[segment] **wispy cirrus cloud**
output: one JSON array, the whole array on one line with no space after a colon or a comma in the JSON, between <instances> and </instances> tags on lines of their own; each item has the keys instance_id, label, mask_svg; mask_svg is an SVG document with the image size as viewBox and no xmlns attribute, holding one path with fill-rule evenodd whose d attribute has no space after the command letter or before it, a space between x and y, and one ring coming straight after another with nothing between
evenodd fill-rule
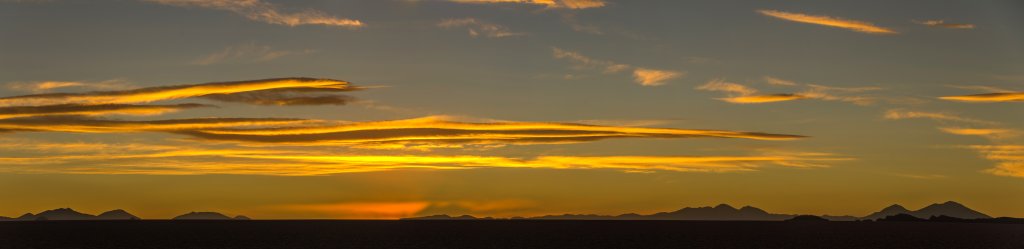
<instances>
[{"instance_id":1,"label":"wispy cirrus cloud","mask_svg":"<svg viewBox=\"0 0 1024 249\"><path fill-rule=\"evenodd\" d=\"M766 103L788 101L807 98L804 96L793 94L775 94L759 95L757 90L740 84L728 82L720 79L716 79L697 87L698 90L725 92L730 96L719 99L727 102L741 104L745 104Z\"/></svg>"},{"instance_id":2,"label":"wispy cirrus cloud","mask_svg":"<svg viewBox=\"0 0 1024 249\"><path fill-rule=\"evenodd\" d=\"M197 7L229 11L246 17L251 20L272 24L289 26L310 25L318 25L356 28L365 26L364 23L358 20L335 17L318 10L309 9L298 12L290 13L281 12L276 5L260 0L144 0L142 1L167 5L187 7Z\"/></svg>"},{"instance_id":3,"label":"wispy cirrus cloud","mask_svg":"<svg viewBox=\"0 0 1024 249\"><path fill-rule=\"evenodd\" d=\"M967 148L977 151L985 159L996 162L996 167L984 170L984 172L996 175L1024 178L1024 145L1010 144L1004 144L1002 145L975 145L967 146Z\"/></svg>"},{"instance_id":4,"label":"wispy cirrus cloud","mask_svg":"<svg viewBox=\"0 0 1024 249\"><path fill-rule=\"evenodd\" d=\"M785 12L776 10L758 10L757 12L764 15L785 20L796 22L820 25L845 29L863 33L874 34L897 34L897 32L893 30L875 25L867 22L859 21L827 16Z\"/></svg>"},{"instance_id":5,"label":"wispy cirrus cloud","mask_svg":"<svg viewBox=\"0 0 1024 249\"><path fill-rule=\"evenodd\" d=\"M718 98L727 102L741 104L755 104L780 102L804 99L811 99L827 101L834 101L847 102L859 105L869 105L873 103L874 99L864 96L851 96L842 94L857 93L878 90L881 88L873 87L834 87L812 84L805 84L806 89L802 91L793 93L760 94L758 90L741 84L731 82L727 82L721 79L716 79L697 87L698 90L725 92L729 96L724 98ZM765 77L766 82L771 85L790 87L795 87L801 85L794 82L771 77Z\"/></svg>"},{"instance_id":6,"label":"wispy cirrus cloud","mask_svg":"<svg viewBox=\"0 0 1024 249\"><path fill-rule=\"evenodd\" d=\"M297 119L275 118L204 118L137 121L111 120L87 118L76 116L56 116L50 117L11 119L0 119L0 131L16 132L61 132L84 133L115 133L138 132L177 132L201 129L211 129L215 128L257 126L288 125L308 124L317 121Z\"/></svg>"},{"instance_id":7,"label":"wispy cirrus cloud","mask_svg":"<svg viewBox=\"0 0 1024 249\"><path fill-rule=\"evenodd\" d=\"M74 104L89 105L146 103L160 101L211 96L218 96L256 92L260 91L283 92L339 92L357 90L349 82L327 79L301 78L281 78L247 81L221 82L185 85L143 88L131 90L79 93L58 93L16 96L0 98L0 107Z\"/></svg>"},{"instance_id":8,"label":"wispy cirrus cloud","mask_svg":"<svg viewBox=\"0 0 1024 249\"><path fill-rule=\"evenodd\" d=\"M276 50L269 46L265 45L259 45L254 42L250 42L239 45L229 46L218 52L206 55L193 61L192 64L199 65L207 65L227 63L265 62L288 56L309 54L317 51L309 49L299 51L281 50Z\"/></svg>"},{"instance_id":9,"label":"wispy cirrus cloud","mask_svg":"<svg viewBox=\"0 0 1024 249\"><path fill-rule=\"evenodd\" d=\"M114 90L130 88L130 84L123 80L117 79L109 80L95 82L77 81L33 81L25 82L21 81L17 82L10 82L5 84L7 88L16 91L36 93L43 93L53 91L59 89L74 88L78 88L94 90Z\"/></svg>"},{"instance_id":10,"label":"wispy cirrus cloud","mask_svg":"<svg viewBox=\"0 0 1024 249\"><path fill-rule=\"evenodd\" d=\"M484 21L474 18L463 18L459 19L446 19L439 22L436 26L443 28L453 28L466 27L470 36L474 37L483 36L491 38L498 38L527 35L525 33L513 32L506 27Z\"/></svg>"},{"instance_id":11,"label":"wispy cirrus cloud","mask_svg":"<svg viewBox=\"0 0 1024 249\"><path fill-rule=\"evenodd\" d=\"M556 47L552 49L554 58L559 59L565 59L575 64L575 68L579 70L586 69L599 69L606 74L616 73L631 69L633 70L633 77L635 82L643 86L657 86L665 84L667 81L685 76L687 72L636 67L627 64L617 63L612 61L596 59L589 57L574 51L564 50Z\"/></svg>"},{"instance_id":12,"label":"wispy cirrus cloud","mask_svg":"<svg viewBox=\"0 0 1024 249\"><path fill-rule=\"evenodd\" d=\"M988 128L972 128L950 127L940 127L939 129L946 133L958 135L973 136L979 136L995 140L1004 139L1015 137L1019 135L1019 132L1010 129Z\"/></svg>"},{"instance_id":13,"label":"wispy cirrus cloud","mask_svg":"<svg viewBox=\"0 0 1024 249\"><path fill-rule=\"evenodd\" d=\"M990 125L998 124L994 122L964 117L955 114L940 112L914 111L899 109L891 109L886 112L884 116L887 119L895 120L906 119L928 119L940 121L950 121L968 123Z\"/></svg>"},{"instance_id":14,"label":"wispy cirrus cloud","mask_svg":"<svg viewBox=\"0 0 1024 249\"><path fill-rule=\"evenodd\" d=\"M63 105L33 106L22 106L0 107L0 119L19 118L46 116L56 116L65 115L88 116L119 115L146 116L153 116L188 109L204 107L213 107L209 105L193 104L155 105L104 104L97 105L61 104Z\"/></svg>"},{"instance_id":15,"label":"wispy cirrus cloud","mask_svg":"<svg viewBox=\"0 0 1024 249\"><path fill-rule=\"evenodd\" d=\"M637 68L633 70L633 75L636 82L644 86L656 86L663 85L665 81L681 77L685 75L685 73L675 71L641 68Z\"/></svg>"},{"instance_id":16,"label":"wispy cirrus cloud","mask_svg":"<svg viewBox=\"0 0 1024 249\"><path fill-rule=\"evenodd\" d=\"M926 20L924 21L912 21L915 23L928 26L935 27L951 29L975 29L975 24L959 23L948 23L944 20Z\"/></svg>"},{"instance_id":17,"label":"wispy cirrus cloud","mask_svg":"<svg viewBox=\"0 0 1024 249\"><path fill-rule=\"evenodd\" d=\"M460 170L498 168L574 170L612 170L626 172L692 172L723 173L756 171L768 166L807 168L826 167L833 163L847 161L852 159L825 153L797 153L785 155L688 156L558 156L517 157L462 155L364 155L349 153L316 152L274 149L251 149L209 148L189 146L135 146L141 149L118 150L115 154L109 151L90 153L74 150L59 150L62 146L48 146L42 148L55 148L42 153L0 158L9 163L0 166L0 171L22 173L119 174L182 175L217 174L305 176L415 169L424 170ZM4 147L0 151L6 151L12 149ZM106 148L115 148L111 146L99 146Z\"/></svg>"},{"instance_id":18,"label":"wispy cirrus cloud","mask_svg":"<svg viewBox=\"0 0 1024 249\"><path fill-rule=\"evenodd\" d=\"M940 99L953 101L968 102L1019 102L1024 101L1024 92L1002 92L998 93L991 93L968 95L950 96L946 96L940 97Z\"/></svg>"},{"instance_id":19,"label":"wispy cirrus cloud","mask_svg":"<svg viewBox=\"0 0 1024 249\"><path fill-rule=\"evenodd\" d=\"M761 140L790 140L802 138L802 136L753 132L744 132L717 130L701 130L587 125L568 123L545 123L494 121L490 122L467 122L453 121L450 117L435 116L423 118L387 121L347 123L291 127L277 127L261 129L207 129L187 131L178 133L209 140L264 144L314 145L341 145L360 148L383 149L409 149L418 150L438 148L490 148L521 144L549 144L576 143L616 138L737 138Z\"/></svg>"},{"instance_id":20,"label":"wispy cirrus cloud","mask_svg":"<svg viewBox=\"0 0 1024 249\"><path fill-rule=\"evenodd\" d=\"M450 2L472 4L523 4L543 6L550 9L583 9L604 7L607 3L602 0L446 0Z\"/></svg>"}]
</instances>

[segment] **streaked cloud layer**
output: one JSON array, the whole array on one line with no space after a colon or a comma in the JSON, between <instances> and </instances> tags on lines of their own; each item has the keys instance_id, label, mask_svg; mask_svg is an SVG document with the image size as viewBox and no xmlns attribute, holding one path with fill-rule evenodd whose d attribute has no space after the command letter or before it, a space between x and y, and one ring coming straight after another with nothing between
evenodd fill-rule
<instances>
[{"instance_id":1,"label":"streaked cloud layer","mask_svg":"<svg viewBox=\"0 0 1024 249\"><path fill-rule=\"evenodd\" d=\"M926 20L924 21L915 21L915 23L928 26L935 27L951 29L974 29L976 25L964 23L948 23L943 20Z\"/></svg>"},{"instance_id":2,"label":"streaked cloud layer","mask_svg":"<svg viewBox=\"0 0 1024 249\"><path fill-rule=\"evenodd\" d=\"M949 96L940 97L941 99L954 101L967 102L1019 102L1024 101L1024 92L1004 92L1002 93L990 93L969 95Z\"/></svg>"},{"instance_id":3,"label":"streaked cloud layer","mask_svg":"<svg viewBox=\"0 0 1024 249\"><path fill-rule=\"evenodd\" d=\"M220 82L199 84L144 88L132 90L80 93L60 93L16 96L0 98L0 107L11 106L78 104L96 105L101 104L126 104L141 103L199 97L221 94L233 94L263 91L320 91L333 92L354 90L349 82L327 79L301 78L280 78L274 79L228 82Z\"/></svg>"},{"instance_id":4,"label":"streaked cloud layer","mask_svg":"<svg viewBox=\"0 0 1024 249\"><path fill-rule=\"evenodd\" d=\"M768 16L790 21L804 23L840 28L868 34L897 34L897 32L887 28L877 26L871 23L834 17L818 15L810 15L806 14L785 12L776 10L758 10L757 12L762 14Z\"/></svg>"},{"instance_id":5,"label":"streaked cloud layer","mask_svg":"<svg viewBox=\"0 0 1024 249\"><path fill-rule=\"evenodd\" d=\"M582 9L604 7L607 3L602 0L446 0L450 2L473 4L523 4L543 6L547 8L556 9Z\"/></svg>"},{"instance_id":6,"label":"streaked cloud layer","mask_svg":"<svg viewBox=\"0 0 1024 249\"><path fill-rule=\"evenodd\" d=\"M300 12L292 13L286 13L282 12L273 4L259 0L143 0L143 1L161 4L177 6L206 8L229 11L246 17L251 20L272 24L290 26L311 25L337 26L341 27L356 28L366 25L358 20L334 17L321 11L309 9Z\"/></svg>"},{"instance_id":7,"label":"streaked cloud layer","mask_svg":"<svg viewBox=\"0 0 1024 249\"><path fill-rule=\"evenodd\" d=\"M762 94L756 89L740 84L731 82L727 82L721 79L715 79L697 87L698 90L725 92L729 96L724 98L718 98L727 102L739 104L757 104L779 102L806 99L847 102L859 105L870 105L875 101L871 98L863 96L852 96L837 94L838 93L847 94L878 90L881 88L873 87L854 87L850 88L834 87L812 84L805 84L806 90L795 93ZM771 77L765 77L766 82L771 85L787 87L796 87L801 85L794 82Z\"/></svg>"},{"instance_id":8,"label":"streaked cloud layer","mask_svg":"<svg viewBox=\"0 0 1024 249\"><path fill-rule=\"evenodd\" d=\"M212 107L208 105L196 104L155 105L104 104L100 105L91 105L64 104L60 105L36 106L24 106L0 107L0 119L21 118L43 116L57 116L66 115L89 116L98 116L115 114L118 115L151 116L174 112L186 109L205 107Z\"/></svg>"}]
</instances>

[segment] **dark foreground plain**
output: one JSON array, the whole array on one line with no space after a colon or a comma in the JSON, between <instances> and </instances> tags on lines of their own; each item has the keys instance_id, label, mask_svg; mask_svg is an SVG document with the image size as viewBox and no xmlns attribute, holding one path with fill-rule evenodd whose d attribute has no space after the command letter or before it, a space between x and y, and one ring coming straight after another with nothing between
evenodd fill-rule
<instances>
[{"instance_id":1,"label":"dark foreground plain","mask_svg":"<svg viewBox=\"0 0 1024 249\"><path fill-rule=\"evenodd\" d=\"M986 248L1024 248L1024 224L943 223L937 222L824 222L817 223L781 222L676 221L520 220L424 221L315 221L68 221L0 222L0 248L319 248Z\"/></svg>"}]
</instances>

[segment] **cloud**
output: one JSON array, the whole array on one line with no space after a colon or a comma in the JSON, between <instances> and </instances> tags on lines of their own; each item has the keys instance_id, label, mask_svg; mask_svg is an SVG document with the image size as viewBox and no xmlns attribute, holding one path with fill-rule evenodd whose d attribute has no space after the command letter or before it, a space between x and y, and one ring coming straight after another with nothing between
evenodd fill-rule
<instances>
[{"instance_id":1,"label":"cloud","mask_svg":"<svg viewBox=\"0 0 1024 249\"><path fill-rule=\"evenodd\" d=\"M927 20L923 21L914 21L914 23L934 27L946 28L951 29L974 29L975 25L971 24L957 23L947 23L943 20Z\"/></svg>"},{"instance_id":2,"label":"cloud","mask_svg":"<svg viewBox=\"0 0 1024 249\"><path fill-rule=\"evenodd\" d=\"M836 92L847 94L878 90L882 88L874 87L834 87L812 84L804 84L807 88L801 92L793 93L763 94L759 94L756 89L739 84L728 82L720 79L716 79L696 88L697 90L716 91L729 93L729 97L719 99L727 102L741 104L753 104L779 102L803 99L813 99L827 101L834 101L847 102L859 105L869 105L874 103L874 99L869 97L861 96L851 96L837 95ZM795 82L767 76L763 79L770 85L793 87L801 85Z\"/></svg>"},{"instance_id":3,"label":"cloud","mask_svg":"<svg viewBox=\"0 0 1024 249\"><path fill-rule=\"evenodd\" d=\"M1020 134L1016 131L1008 129L984 128L969 128L947 127L938 128L946 133L958 135L975 136L979 136L991 139L1004 139L1008 138L1015 137Z\"/></svg>"},{"instance_id":4,"label":"cloud","mask_svg":"<svg viewBox=\"0 0 1024 249\"><path fill-rule=\"evenodd\" d=\"M221 51L204 56L192 62L192 64L199 65L206 65L236 62L262 62L269 61L286 56L308 54L315 52L314 50L291 51L283 50L275 50L269 46L263 45L258 45L254 42L233 46L229 46Z\"/></svg>"},{"instance_id":5,"label":"cloud","mask_svg":"<svg viewBox=\"0 0 1024 249\"><path fill-rule=\"evenodd\" d=\"M158 101L190 98L221 94L234 94L258 91L317 91L334 92L355 90L349 82L329 79L299 78L280 78L274 79L228 82L221 82L186 85L155 87L144 88L132 90L80 93L63 93L28 95L0 98L0 107L9 106L25 106L75 104L88 105L146 103Z\"/></svg>"},{"instance_id":6,"label":"cloud","mask_svg":"<svg viewBox=\"0 0 1024 249\"><path fill-rule=\"evenodd\" d=\"M518 33L510 31L506 27L499 25L490 23L473 18L464 18L460 19L447 19L443 20L437 24L438 27L445 28L467 27L470 36L477 37L481 35L481 32L485 37L494 38L499 38L525 35L525 33Z\"/></svg>"},{"instance_id":7,"label":"cloud","mask_svg":"<svg viewBox=\"0 0 1024 249\"><path fill-rule=\"evenodd\" d=\"M681 77L685 75L685 73L674 71L660 70L641 68L636 68L633 73L635 81L640 84L644 86L656 86L663 85L665 81Z\"/></svg>"},{"instance_id":8,"label":"cloud","mask_svg":"<svg viewBox=\"0 0 1024 249\"><path fill-rule=\"evenodd\" d=\"M777 78L769 76L764 76L763 78L767 83L771 85L782 86L797 86L798 84L792 81Z\"/></svg>"},{"instance_id":9,"label":"cloud","mask_svg":"<svg viewBox=\"0 0 1024 249\"><path fill-rule=\"evenodd\" d=\"M877 26L870 23L827 16L819 16L796 13L792 13L774 10L758 10L757 12L762 14L768 16L790 21L827 26L846 29L862 33L877 34L896 34L898 33L890 29Z\"/></svg>"},{"instance_id":10,"label":"cloud","mask_svg":"<svg viewBox=\"0 0 1024 249\"><path fill-rule=\"evenodd\" d=\"M156 105L139 105L117 104L89 105L66 104L60 105L38 106L22 106L0 107L0 119L20 118L44 116L70 115L87 116L97 116L114 114L119 115L150 116L158 115L187 109L203 107L212 107L208 105L196 104Z\"/></svg>"},{"instance_id":11,"label":"cloud","mask_svg":"<svg viewBox=\"0 0 1024 249\"><path fill-rule=\"evenodd\" d=\"M540 5L550 9L583 9L604 7L607 3L602 0L446 0L450 2L474 4L501 4L505 3L516 4Z\"/></svg>"},{"instance_id":12,"label":"cloud","mask_svg":"<svg viewBox=\"0 0 1024 249\"><path fill-rule=\"evenodd\" d=\"M321 11L309 9L300 12L290 13L283 13L273 4L258 0L143 0L143 1L167 5L187 7L195 7L229 11L246 17L251 20L272 24L289 26L310 25L315 25L334 26L352 28L362 27L366 24L358 20L333 17Z\"/></svg>"},{"instance_id":13,"label":"cloud","mask_svg":"<svg viewBox=\"0 0 1024 249\"><path fill-rule=\"evenodd\" d=\"M581 68L601 68L604 73L616 73L633 67L625 64L621 64L610 61L594 59L573 51L569 51L558 48L553 48L553 56L557 59L567 59L576 64Z\"/></svg>"},{"instance_id":14,"label":"cloud","mask_svg":"<svg viewBox=\"0 0 1024 249\"><path fill-rule=\"evenodd\" d=\"M884 118L893 120L921 118L942 121L949 121L980 124L997 124L994 122L974 119L958 116L953 114L934 112L911 111L896 109L886 111Z\"/></svg>"},{"instance_id":15,"label":"cloud","mask_svg":"<svg viewBox=\"0 0 1024 249\"><path fill-rule=\"evenodd\" d=\"M625 172L696 172L719 173L756 171L767 166L807 168L827 167L831 163L851 160L825 153L798 153L787 155L694 156L553 156L519 157L463 155L362 155L354 153L339 153L281 150L219 149L188 147L176 147L162 148L157 147L152 150L133 150L110 152L61 154L50 152L43 154L0 158L8 163L0 166L1 172L16 172L80 174L134 174L179 175L218 174L304 176L416 169L423 170L461 170L495 168L575 170L611 170ZM8 153L11 148L0 148Z\"/></svg>"},{"instance_id":16,"label":"cloud","mask_svg":"<svg viewBox=\"0 0 1024 249\"><path fill-rule=\"evenodd\" d=\"M807 98L808 97L796 94L775 94L759 95L757 90L740 84L728 82L720 79L716 79L697 87L698 90L725 92L729 94L729 97L719 99L731 103L745 104L766 103L787 101Z\"/></svg>"},{"instance_id":17,"label":"cloud","mask_svg":"<svg viewBox=\"0 0 1024 249\"><path fill-rule=\"evenodd\" d=\"M976 151L986 159L997 163L995 167L984 171L984 172L996 175L1024 178L1024 145L1004 144L1006 145L976 145L968 146L968 148Z\"/></svg>"},{"instance_id":18,"label":"cloud","mask_svg":"<svg viewBox=\"0 0 1024 249\"><path fill-rule=\"evenodd\" d=\"M138 121L107 120L86 118L74 116L56 116L52 117L46 117L15 119L0 119L0 131L62 132L85 133L113 133L136 132L172 132L192 130L233 127L284 125L308 124L316 121L296 119L266 118L205 118Z\"/></svg>"},{"instance_id":19,"label":"cloud","mask_svg":"<svg viewBox=\"0 0 1024 249\"><path fill-rule=\"evenodd\" d=\"M566 59L575 64L577 69L599 68L602 72L608 74L621 72L633 68L633 76L635 82L644 86L656 86L663 85L665 81L685 76L686 72L663 70L635 67L627 64L623 64L605 60L594 59L573 51L569 51L558 48L553 48L553 56L557 59Z\"/></svg>"},{"instance_id":20,"label":"cloud","mask_svg":"<svg viewBox=\"0 0 1024 249\"><path fill-rule=\"evenodd\" d=\"M260 105L290 106L303 105L344 105L355 101L355 98L344 95L318 94L311 94L305 93L300 89L307 89L309 88L296 88L290 89L287 88L283 89L276 89L226 94L213 94L202 96L202 98L224 102L233 102ZM308 89L310 90L318 90L320 89Z\"/></svg>"},{"instance_id":21,"label":"cloud","mask_svg":"<svg viewBox=\"0 0 1024 249\"><path fill-rule=\"evenodd\" d=\"M116 90L129 88L129 85L125 81L116 79L97 82L64 81L46 81L24 82L11 82L6 84L7 88L17 91L37 93L42 93L51 91L56 89L71 88L82 88L102 90Z\"/></svg>"},{"instance_id":22,"label":"cloud","mask_svg":"<svg viewBox=\"0 0 1024 249\"><path fill-rule=\"evenodd\" d=\"M485 122L466 122L452 121L451 117L433 116L422 118L401 120L318 125L295 127L278 127L259 129L211 129L184 131L179 133L209 140L265 144L313 145L340 145L361 148L384 149L476 148L489 148L520 144L548 144L575 143L616 138L739 138L761 140L790 140L802 138L802 136L792 135L714 130L699 130L586 125L569 123L544 123L499 121Z\"/></svg>"},{"instance_id":23,"label":"cloud","mask_svg":"<svg viewBox=\"0 0 1024 249\"><path fill-rule=\"evenodd\" d=\"M965 102L1019 102L1024 101L1024 92L1004 92L1000 93L991 93L968 95L952 96L948 96L940 97L940 99L947 100Z\"/></svg>"}]
</instances>

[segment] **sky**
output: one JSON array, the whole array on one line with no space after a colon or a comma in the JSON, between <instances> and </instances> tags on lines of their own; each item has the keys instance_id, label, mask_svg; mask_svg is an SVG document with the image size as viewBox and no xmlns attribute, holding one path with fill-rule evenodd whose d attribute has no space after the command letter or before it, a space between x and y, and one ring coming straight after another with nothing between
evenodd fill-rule
<instances>
[{"instance_id":1,"label":"sky","mask_svg":"<svg viewBox=\"0 0 1024 249\"><path fill-rule=\"evenodd\" d=\"M362 0L338 1L215 0L1 0L0 5L0 200L0 217L63 207L93 213L122 208L143 218L168 218L191 211L213 211L262 219L348 218L383 219L442 214L506 217L569 213L604 214L649 213L720 204L758 207L774 213L863 216L897 202L911 209L953 200L990 215L1024 217L1024 91L1024 3L1017 1L740 1L506 0Z\"/></svg>"}]
</instances>

